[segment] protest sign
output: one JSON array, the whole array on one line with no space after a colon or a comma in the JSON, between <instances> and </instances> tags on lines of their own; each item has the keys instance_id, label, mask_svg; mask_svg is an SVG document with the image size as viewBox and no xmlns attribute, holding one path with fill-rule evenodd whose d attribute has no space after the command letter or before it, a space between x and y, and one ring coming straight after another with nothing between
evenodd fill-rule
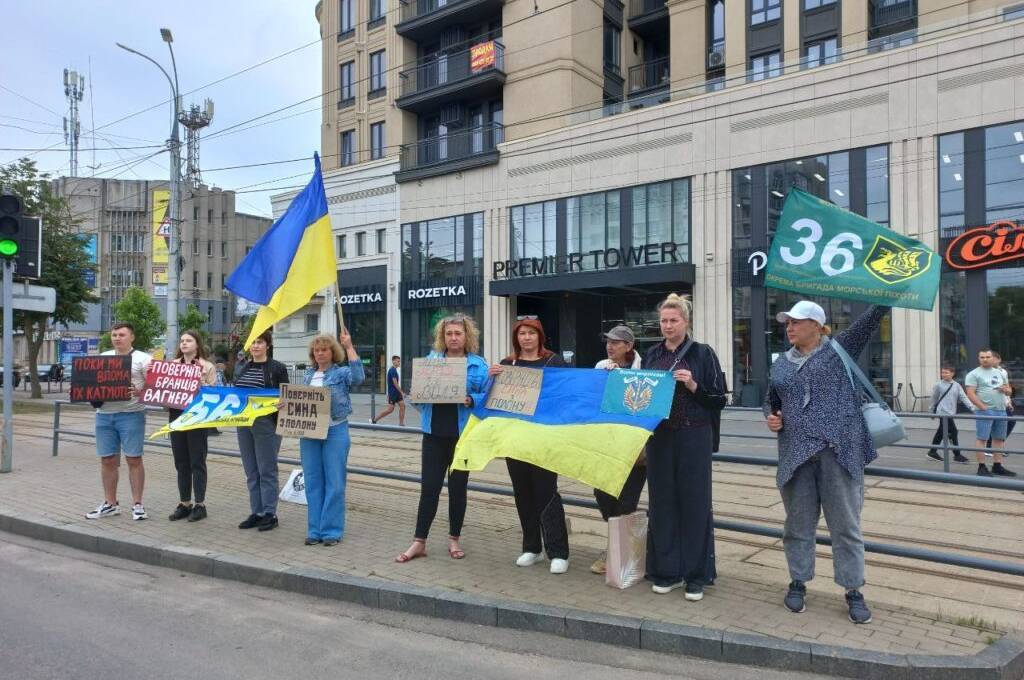
<instances>
[{"instance_id":1,"label":"protest sign","mask_svg":"<svg viewBox=\"0 0 1024 680\"><path fill-rule=\"evenodd\" d=\"M147 366L145 384L140 397L140 403L182 410L191 402L201 386L203 369L200 365L177 362L154 360Z\"/></svg>"},{"instance_id":2,"label":"protest sign","mask_svg":"<svg viewBox=\"0 0 1024 680\"><path fill-rule=\"evenodd\" d=\"M927 310L933 309L939 285L941 264L935 253L923 244L800 190L792 189L788 194L771 247L766 268L765 285L806 295L856 300L888 306Z\"/></svg>"},{"instance_id":3,"label":"protest sign","mask_svg":"<svg viewBox=\"0 0 1024 680\"><path fill-rule=\"evenodd\" d=\"M179 417L150 436L151 439L174 432L204 428L227 427L250 427L258 417L272 414L278 410L279 393L278 389L259 389L221 386L202 386L192 401Z\"/></svg>"},{"instance_id":4,"label":"protest sign","mask_svg":"<svg viewBox=\"0 0 1024 680\"><path fill-rule=\"evenodd\" d=\"M283 436L300 437L315 439L326 439L330 421L331 396L329 388L297 385L282 383L280 387L280 400L276 434Z\"/></svg>"},{"instance_id":5,"label":"protest sign","mask_svg":"<svg viewBox=\"0 0 1024 680\"><path fill-rule=\"evenodd\" d=\"M623 369L609 371L601 406L601 411L606 413L626 415L645 418L650 417L667 418L671 409L675 386L675 382L671 373L664 371Z\"/></svg>"},{"instance_id":6,"label":"protest sign","mask_svg":"<svg viewBox=\"0 0 1024 680\"><path fill-rule=\"evenodd\" d=\"M411 401L421 403L464 403L466 395L467 361L465 357L431 357L427 358L413 358L412 383L409 397Z\"/></svg>"},{"instance_id":7,"label":"protest sign","mask_svg":"<svg viewBox=\"0 0 1024 680\"><path fill-rule=\"evenodd\" d=\"M507 366L495 377L486 402L486 408L530 416L534 415L542 386L543 376L543 369Z\"/></svg>"},{"instance_id":8,"label":"protest sign","mask_svg":"<svg viewBox=\"0 0 1024 680\"><path fill-rule=\"evenodd\" d=\"M73 402L110 402L131 400L131 377L132 359L131 355L103 355L99 356L73 357L73 368L69 399Z\"/></svg>"}]
</instances>

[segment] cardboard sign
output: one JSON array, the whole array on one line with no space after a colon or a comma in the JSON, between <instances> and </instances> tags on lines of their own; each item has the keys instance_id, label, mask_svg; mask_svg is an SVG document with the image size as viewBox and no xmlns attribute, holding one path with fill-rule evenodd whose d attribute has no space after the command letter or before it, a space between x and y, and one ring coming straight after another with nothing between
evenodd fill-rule
<instances>
[{"instance_id":1,"label":"cardboard sign","mask_svg":"<svg viewBox=\"0 0 1024 680\"><path fill-rule=\"evenodd\" d=\"M70 401L75 402L103 402L130 401L132 385L131 381L132 359L131 355L105 355L97 356L73 357L73 370L70 391Z\"/></svg>"},{"instance_id":2,"label":"cardboard sign","mask_svg":"<svg viewBox=\"0 0 1024 680\"><path fill-rule=\"evenodd\" d=\"M280 387L280 400L276 432L280 436L301 437L316 439L326 439L330 423L331 398L330 389L325 387L315 387L282 383Z\"/></svg>"},{"instance_id":3,"label":"cardboard sign","mask_svg":"<svg viewBox=\"0 0 1024 680\"><path fill-rule=\"evenodd\" d=\"M467 362L466 357L437 357L435 358L413 358L412 384L409 397L411 401L421 403L450 403L463 404L466 396Z\"/></svg>"},{"instance_id":4,"label":"cardboard sign","mask_svg":"<svg viewBox=\"0 0 1024 680\"><path fill-rule=\"evenodd\" d=\"M140 397L140 403L182 410L186 408L200 388L203 370L199 364L187 364L178 362L154 360L147 366L145 385Z\"/></svg>"},{"instance_id":5,"label":"cardboard sign","mask_svg":"<svg viewBox=\"0 0 1024 680\"><path fill-rule=\"evenodd\" d=\"M534 415L541 390L543 378L543 370L538 368L530 368L510 366L506 366L501 373L496 376L493 383L486 402L486 408L504 411L522 415L530 416Z\"/></svg>"},{"instance_id":6,"label":"cardboard sign","mask_svg":"<svg viewBox=\"0 0 1024 680\"><path fill-rule=\"evenodd\" d=\"M601 407L601 412L641 417L654 417L667 418L670 412L676 383L671 373L664 371L624 369L609 370Z\"/></svg>"}]
</instances>

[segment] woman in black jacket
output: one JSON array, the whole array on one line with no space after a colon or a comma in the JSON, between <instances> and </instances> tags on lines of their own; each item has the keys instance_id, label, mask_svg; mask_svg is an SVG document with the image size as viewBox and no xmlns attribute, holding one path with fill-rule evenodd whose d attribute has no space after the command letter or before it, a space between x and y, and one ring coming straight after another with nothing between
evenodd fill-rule
<instances>
[{"instance_id":1,"label":"woman in black jacket","mask_svg":"<svg viewBox=\"0 0 1024 680\"><path fill-rule=\"evenodd\" d=\"M237 526L241 529L258 528L260 532L273 529L279 524L276 512L278 497L278 454L282 438L276 434L277 412L254 419L251 427L237 427L238 443L249 492L251 514ZM266 331L253 341L249 348L249 360L236 367L234 382L235 387L263 389L277 389L280 384L289 382L288 369L281 363L268 357L272 347L271 331Z\"/></svg>"},{"instance_id":2,"label":"woman in black jacket","mask_svg":"<svg viewBox=\"0 0 1024 680\"><path fill-rule=\"evenodd\" d=\"M646 570L654 593L665 594L685 584L685 599L693 601L702 600L704 586L712 584L716 576L712 508L711 462L721 410L726 404L724 373L711 346L695 342L689 334L692 305L687 299L671 293L658 307L660 326L664 341L649 349L643 362L645 369L670 371L676 382L670 415L655 430L647 445L649 504L649 522Z\"/></svg>"}]
</instances>

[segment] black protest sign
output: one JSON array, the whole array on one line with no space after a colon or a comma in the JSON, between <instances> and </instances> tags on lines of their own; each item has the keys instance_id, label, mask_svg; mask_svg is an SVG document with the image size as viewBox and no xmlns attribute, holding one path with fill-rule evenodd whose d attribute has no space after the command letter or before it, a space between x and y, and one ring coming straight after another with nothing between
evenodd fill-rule
<instances>
[{"instance_id":1,"label":"black protest sign","mask_svg":"<svg viewBox=\"0 0 1024 680\"><path fill-rule=\"evenodd\" d=\"M73 370L70 389L70 401L75 402L102 402L131 401L131 385L132 355L102 355L96 356L75 357L72 362Z\"/></svg>"}]
</instances>

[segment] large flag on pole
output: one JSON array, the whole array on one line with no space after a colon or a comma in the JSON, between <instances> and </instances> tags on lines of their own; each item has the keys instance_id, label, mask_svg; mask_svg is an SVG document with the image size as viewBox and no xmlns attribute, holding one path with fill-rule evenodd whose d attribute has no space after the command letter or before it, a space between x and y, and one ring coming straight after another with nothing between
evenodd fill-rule
<instances>
[{"instance_id":1,"label":"large flag on pole","mask_svg":"<svg viewBox=\"0 0 1024 680\"><path fill-rule=\"evenodd\" d=\"M261 306L244 346L247 350L253 340L275 323L304 307L319 290L336 283L336 260L319 157L314 154L315 170L310 182L293 200L286 211L270 228L228 278L225 287L234 293Z\"/></svg>"}]
</instances>

